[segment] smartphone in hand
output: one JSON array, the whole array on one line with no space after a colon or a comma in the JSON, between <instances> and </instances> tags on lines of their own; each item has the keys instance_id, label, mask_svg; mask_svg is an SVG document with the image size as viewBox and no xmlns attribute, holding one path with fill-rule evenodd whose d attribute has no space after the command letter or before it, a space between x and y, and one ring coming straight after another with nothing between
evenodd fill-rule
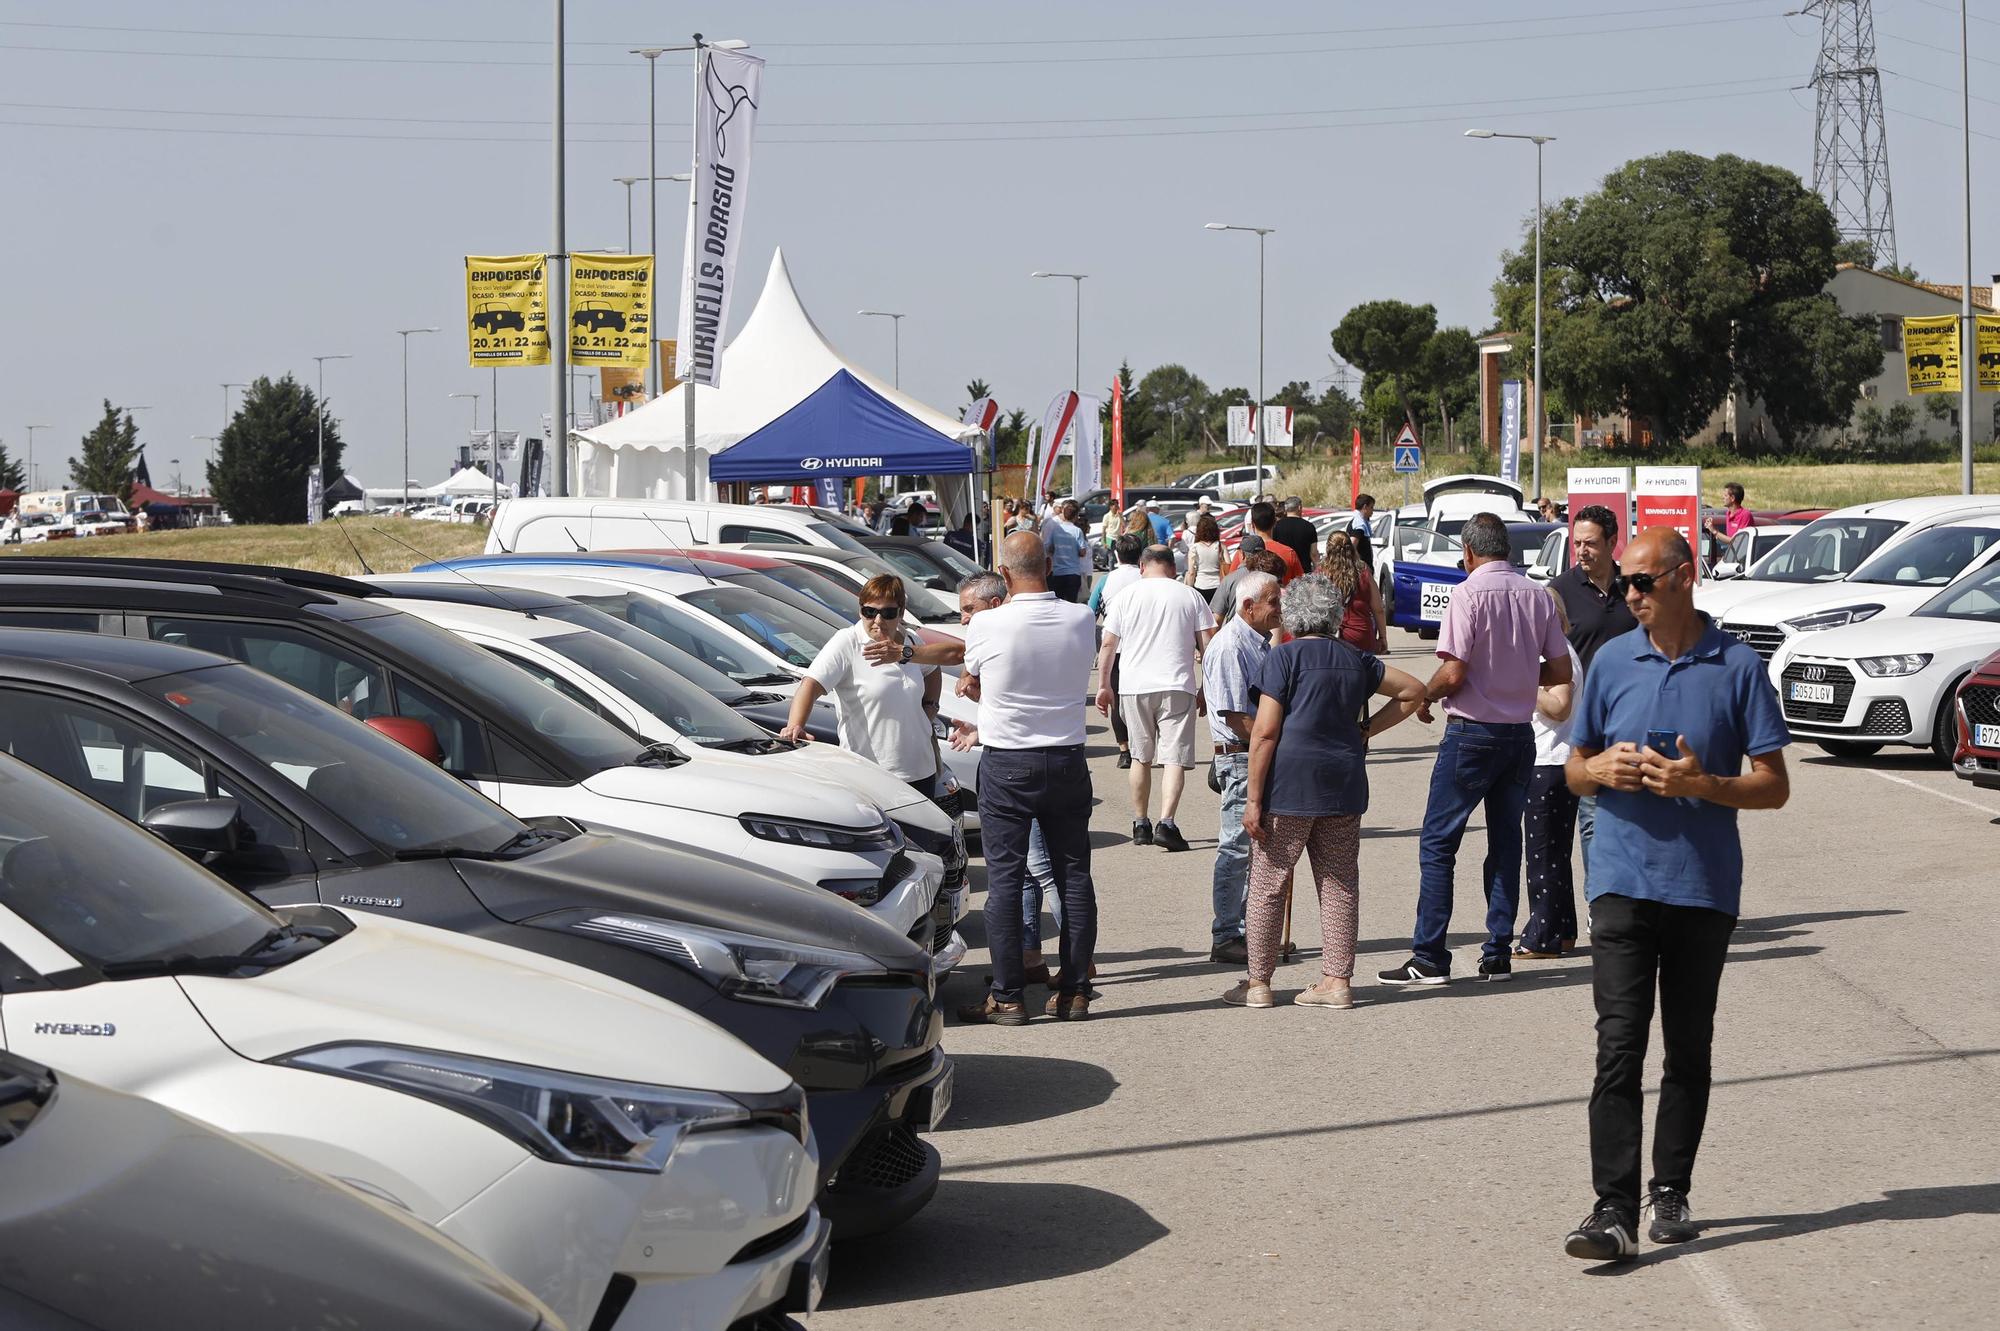
<instances>
[{"instance_id":1,"label":"smartphone in hand","mask_svg":"<svg viewBox=\"0 0 2000 1331\"><path fill-rule=\"evenodd\" d=\"M1680 755L1677 731L1655 729L1646 731L1645 746L1665 758L1678 759Z\"/></svg>"}]
</instances>

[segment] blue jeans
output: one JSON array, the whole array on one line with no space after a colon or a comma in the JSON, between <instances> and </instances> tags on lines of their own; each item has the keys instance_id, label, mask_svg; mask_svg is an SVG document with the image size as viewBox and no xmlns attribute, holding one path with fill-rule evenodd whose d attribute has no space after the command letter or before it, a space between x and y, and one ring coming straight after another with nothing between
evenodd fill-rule
<instances>
[{"instance_id":1,"label":"blue jeans","mask_svg":"<svg viewBox=\"0 0 2000 1331\"><path fill-rule=\"evenodd\" d=\"M1020 1003L1025 982L1022 955L1022 916L1031 828L1038 823L1046 843L1053 880L1061 898L1060 967L1068 993L1083 988L1093 957L1097 930L1096 905L1090 871L1089 823L1093 788L1081 745L1041 749L985 749L980 760L978 791L982 844L988 868L984 915L993 974L992 997L1000 1003Z\"/></svg>"},{"instance_id":2,"label":"blue jeans","mask_svg":"<svg viewBox=\"0 0 2000 1331\"><path fill-rule=\"evenodd\" d=\"M1248 793L1248 754L1220 754L1213 759L1222 782L1221 809L1217 855L1212 876L1212 938L1215 945L1245 937L1245 913L1251 841L1244 830L1243 815Z\"/></svg>"},{"instance_id":3,"label":"blue jeans","mask_svg":"<svg viewBox=\"0 0 2000 1331\"><path fill-rule=\"evenodd\" d=\"M1024 951L1039 951L1042 943L1040 916L1045 900L1053 917L1057 930L1061 929L1063 917L1061 896L1055 886L1047 845L1038 820L1031 825L1022 895L1022 938Z\"/></svg>"},{"instance_id":4,"label":"blue jeans","mask_svg":"<svg viewBox=\"0 0 2000 1331\"><path fill-rule=\"evenodd\" d=\"M1483 874L1489 936L1482 953L1489 961L1508 958L1518 904L1523 845L1523 819L1534 760L1533 732L1527 724L1491 724L1454 719L1448 721L1433 770L1419 850L1420 891L1412 954L1425 965L1448 970L1451 959L1445 940L1452 911L1456 856L1472 811L1484 804L1488 847Z\"/></svg>"}]
</instances>

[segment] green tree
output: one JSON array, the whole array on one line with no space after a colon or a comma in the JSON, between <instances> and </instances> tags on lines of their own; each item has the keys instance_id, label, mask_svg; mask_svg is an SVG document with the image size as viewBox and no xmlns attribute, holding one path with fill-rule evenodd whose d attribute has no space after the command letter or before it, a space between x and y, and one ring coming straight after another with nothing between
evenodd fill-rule
<instances>
[{"instance_id":1,"label":"green tree","mask_svg":"<svg viewBox=\"0 0 2000 1331\"><path fill-rule=\"evenodd\" d=\"M1466 328L1447 327L1440 329L1428 339L1420 355L1416 373L1434 400L1444 436L1448 441L1452 436L1452 421L1477 410L1478 390L1478 350L1476 340Z\"/></svg>"},{"instance_id":2,"label":"green tree","mask_svg":"<svg viewBox=\"0 0 2000 1331\"><path fill-rule=\"evenodd\" d=\"M80 441L80 457L69 458L71 484L78 489L119 495L121 499L128 499L139 451L136 426L130 413L117 408L107 399L101 419Z\"/></svg>"},{"instance_id":3,"label":"green tree","mask_svg":"<svg viewBox=\"0 0 2000 1331\"><path fill-rule=\"evenodd\" d=\"M251 385L219 440L217 455L207 472L211 492L238 523L302 523L306 518L307 476L317 457L316 410L320 407L313 393L288 374L276 381L261 376ZM324 427L325 476L341 476L344 447L336 420L328 414Z\"/></svg>"},{"instance_id":4,"label":"green tree","mask_svg":"<svg viewBox=\"0 0 2000 1331\"><path fill-rule=\"evenodd\" d=\"M1376 383L1391 380L1405 419L1415 422L1418 418L1410 394L1422 378L1421 370L1426 346L1437 331L1436 310L1432 305L1413 305L1397 300L1375 300L1351 308L1331 334L1334 353L1364 373L1363 397L1372 397Z\"/></svg>"},{"instance_id":5,"label":"green tree","mask_svg":"<svg viewBox=\"0 0 2000 1331\"><path fill-rule=\"evenodd\" d=\"M1872 319L1843 317L1825 288L1834 273L1839 240L1830 210L1789 171L1725 154L1711 159L1684 151L1633 160L1607 176L1598 193L1552 206L1544 217L1546 379L1570 409L1600 413L1624 409L1649 420L1662 440L1681 441L1702 429L1736 382L1766 400L1781 435L1792 443L1823 426L1847 422L1862 383L1880 368L1881 350ZM1495 293L1500 325L1517 329L1533 326L1532 244L1505 255Z\"/></svg>"},{"instance_id":6,"label":"green tree","mask_svg":"<svg viewBox=\"0 0 2000 1331\"><path fill-rule=\"evenodd\" d=\"M1207 407L1209 392L1202 380L1182 365L1170 363L1155 368L1139 379L1137 390L1150 406L1156 437L1164 435L1160 445L1176 462L1185 457L1188 440L1201 437L1201 421Z\"/></svg>"},{"instance_id":7,"label":"green tree","mask_svg":"<svg viewBox=\"0 0 2000 1331\"><path fill-rule=\"evenodd\" d=\"M1316 426L1320 438L1336 451L1351 440L1351 434L1360 414L1360 405L1337 384L1329 384L1313 407Z\"/></svg>"},{"instance_id":8,"label":"green tree","mask_svg":"<svg viewBox=\"0 0 2000 1331\"><path fill-rule=\"evenodd\" d=\"M1025 410L1017 409L996 419L995 432L995 463L1024 463L1026 459L1026 449L1029 427Z\"/></svg>"},{"instance_id":9,"label":"green tree","mask_svg":"<svg viewBox=\"0 0 2000 1331\"><path fill-rule=\"evenodd\" d=\"M1890 405L1883 418L1883 430L1886 441L1893 449L1899 450L1907 446L1909 434L1916 422L1916 412L1908 401L1900 401Z\"/></svg>"},{"instance_id":10,"label":"green tree","mask_svg":"<svg viewBox=\"0 0 2000 1331\"><path fill-rule=\"evenodd\" d=\"M1122 392L1122 436L1127 455L1152 446L1158 426L1149 399L1135 379L1128 359L1122 363L1116 377ZM1110 444L1111 426L1111 399L1107 392L1099 410L1100 420L1107 450Z\"/></svg>"},{"instance_id":11,"label":"green tree","mask_svg":"<svg viewBox=\"0 0 2000 1331\"><path fill-rule=\"evenodd\" d=\"M976 378L967 385L965 390L968 404L991 396L991 388L987 381L980 378Z\"/></svg>"},{"instance_id":12,"label":"green tree","mask_svg":"<svg viewBox=\"0 0 2000 1331\"><path fill-rule=\"evenodd\" d=\"M20 462L12 458L4 444L0 442L0 489L19 491L25 489L26 481L24 470Z\"/></svg>"}]
</instances>

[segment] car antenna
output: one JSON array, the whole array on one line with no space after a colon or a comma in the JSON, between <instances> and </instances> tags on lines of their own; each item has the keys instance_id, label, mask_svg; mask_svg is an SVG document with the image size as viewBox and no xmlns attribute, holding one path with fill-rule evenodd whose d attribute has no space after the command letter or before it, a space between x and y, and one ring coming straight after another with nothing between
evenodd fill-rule
<instances>
[{"instance_id":1,"label":"car antenna","mask_svg":"<svg viewBox=\"0 0 2000 1331\"><path fill-rule=\"evenodd\" d=\"M587 547L575 538L572 531L566 525L561 528L566 536L570 539L575 547L576 552L581 553L587 553Z\"/></svg>"},{"instance_id":2,"label":"car antenna","mask_svg":"<svg viewBox=\"0 0 2000 1331\"><path fill-rule=\"evenodd\" d=\"M336 514L334 518L335 525L342 532L366 575L373 576L374 572L361 552L353 535L346 527L344 514Z\"/></svg>"},{"instance_id":3,"label":"car antenna","mask_svg":"<svg viewBox=\"0 0 2000 1331\"><path fill-rule=\"evenodd\" d=\"M451 573L488 596L501 609L522 614L531 621L538 618L530 607L511 603L503 593L503 589L471 579L466 573L448 563L434 560L432 556L399 537L380 528L373 528L373 532L387 537L427 561L435 563L437 567Z\"/></svg>"},{"instance_id":4,"label":"car antenna","mask_svg":"<svg viewBox=\"0 0 2000 1331\"><path fill-rule=\"evenodd\" d=\"M700 560L682 546L669 530L655 517L649 513L641 514L669 540L676 552L687 558L696 571L702 575L711 587L717 586L716 581L707 571Z\"/></svg>"}]
</instances>

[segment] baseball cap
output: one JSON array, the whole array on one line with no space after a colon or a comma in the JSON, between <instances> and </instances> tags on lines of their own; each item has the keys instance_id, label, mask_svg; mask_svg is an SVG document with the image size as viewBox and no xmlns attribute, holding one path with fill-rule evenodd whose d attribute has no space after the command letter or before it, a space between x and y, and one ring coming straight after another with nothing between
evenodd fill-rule
<instances>
[{"instance_id":1,"label":"baseball cap","mask_svg":"<svg viewBox=\"0 0 2000 1331\"><path fill-rule=\"evenodd\" d=\"M1254 532L1249 532L1242 536L1239 546L1239 554L1247 554L1257 552L1266 549L1266 541L1262 536Z\"/></svg>"}]
</instances>

